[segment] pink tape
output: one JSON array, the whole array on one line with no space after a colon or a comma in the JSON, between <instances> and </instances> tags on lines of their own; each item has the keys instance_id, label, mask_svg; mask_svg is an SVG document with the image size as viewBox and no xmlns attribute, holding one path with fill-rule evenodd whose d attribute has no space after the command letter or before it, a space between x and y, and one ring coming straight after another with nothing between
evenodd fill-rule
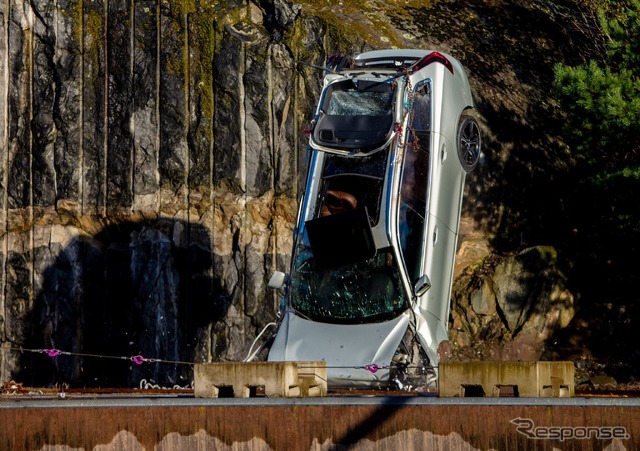
<instances>
[{"instance_id":1,"label":"pink tape","mask_svg":"<svg viewBox=\"0 0 640 451\"><path fill-rule=\"evenodd\" d=\"M141 365L145 360L143 356L141 355L131 356L131 361L132 361L138 365Z\"/></svg>"},{"instance_id":2,"label":"pink tape","mask_svg":"<svg viewBox=\"0 0 640 451\"><path fill-rule=\"evenodd\" d=\"M373 365L368 365L367 364L366 369L372 373L376 373L380 368L377 364L371 364Z\"/></svg>"}]
</instances>

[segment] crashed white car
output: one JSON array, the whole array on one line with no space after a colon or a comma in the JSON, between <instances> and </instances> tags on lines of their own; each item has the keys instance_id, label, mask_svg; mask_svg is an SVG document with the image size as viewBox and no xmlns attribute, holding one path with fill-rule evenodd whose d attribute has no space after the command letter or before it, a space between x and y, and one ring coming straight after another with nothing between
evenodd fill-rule
<instances>
[{"instance_id":1,"label":"crashed white car","mask_svg":"<svg viewBox=\"0 0 640 451\"><path fill-rule=\"evenodd\" d=\"M478 164L481 148L480 129L472 114L473 102L467 77L461 64L448 54L425 50L381 50L363 53L354 58L334 59L328 68L310 136L310 158L306 190L300 206L290 272L276 272L269 283L272 288L285 288L280 321L267 358L271 361L326 361L330 387L402 385L402 376L415 368L436 367L438 346L447 336L451 289L465 175Z\"/></svg>"}]
</instances>

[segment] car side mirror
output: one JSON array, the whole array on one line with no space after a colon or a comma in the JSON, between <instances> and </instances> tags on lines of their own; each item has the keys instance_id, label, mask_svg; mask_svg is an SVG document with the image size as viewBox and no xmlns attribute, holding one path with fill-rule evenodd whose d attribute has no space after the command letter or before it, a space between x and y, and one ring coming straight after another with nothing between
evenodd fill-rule
<instances>
[{"instance_id":1,"label":"car side mirror","mask_svg":"<svg viewBox=\"0 0 640 451\"><path fill-rule=\"evenodd\" d=\"M288 279L288 274L279 271L275 271L272 275L268 283L268 287L272 289L281 289L287 281Z\"/></svg>"},{"instance_id":2,"label":"car side mirror","mask_svg":"<svg viewBox=\"0 0 640 451\"><path fill-rule=\"evenodd\" d=\"M431 283L430 280L427 275L422 275L418 280L414 286L414 292L417 297L424 295L431 287Z\"/></svg>"}]
</instances>

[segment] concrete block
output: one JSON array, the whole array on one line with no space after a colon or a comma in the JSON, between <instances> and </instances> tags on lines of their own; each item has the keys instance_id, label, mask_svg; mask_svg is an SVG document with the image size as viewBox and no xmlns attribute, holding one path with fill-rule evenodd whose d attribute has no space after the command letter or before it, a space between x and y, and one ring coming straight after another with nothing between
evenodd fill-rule
<instances>
[{"instance_id":1,"label":"concrete block","mask_svg":"<svg viewBox=\"0 0 640 451\"><path fill-rule=\"evenodd\" d=\"M572 362L484 362L442 362L439 366L439 396L444 397L471 397L476 396L499 397L570 397L575 395L575 369Z\"/></svg>"},{"instance_id":2,"label":"concrete block","mask_svg":"<svg viewBox=\"0 0 640 451\"><path fill-rule=\"evenodd\" d=\"M194 368L194 392L196 397L209 398L216 398L221 396L221 390L223 395L237 397L250 397L253 389L262 388L266 397L303 397L326 396L327 392L327 377L326 362L224 362L214 363L196 364Z\"/></svg>"}]
</instances>

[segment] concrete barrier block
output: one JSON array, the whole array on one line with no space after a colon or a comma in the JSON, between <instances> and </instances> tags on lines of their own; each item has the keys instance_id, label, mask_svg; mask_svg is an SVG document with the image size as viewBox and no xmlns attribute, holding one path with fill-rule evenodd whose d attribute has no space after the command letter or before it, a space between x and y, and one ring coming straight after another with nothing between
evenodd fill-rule
<instances>
[{"instance_id":1,"label":"concrete barrier block","mask_svg":"<svg viewBox=\"0 0 640 451\"><path fill-rule=\"evenodd\" d=\"M439 393L441 397L473 397L477 396L498 397L570 397L575 394L575 370L573 362L484 362L442 362L439 366Z\"/></svg>"},{"instance_id":2,"label":"concrete barrier block","mask_svg":"<svg viewBox=\"0 0 640 451\"><path fill-rule=\"evenodd\" d=\"M326 378L326 362L222 362L214 363L196 364L194 368L194 393L196 397L213 398L224 396L231 397L249 397L257 390L264 390L264 395L268 397L295 397L326 396L327 391Z\"/></svg>"}]
</instances>

